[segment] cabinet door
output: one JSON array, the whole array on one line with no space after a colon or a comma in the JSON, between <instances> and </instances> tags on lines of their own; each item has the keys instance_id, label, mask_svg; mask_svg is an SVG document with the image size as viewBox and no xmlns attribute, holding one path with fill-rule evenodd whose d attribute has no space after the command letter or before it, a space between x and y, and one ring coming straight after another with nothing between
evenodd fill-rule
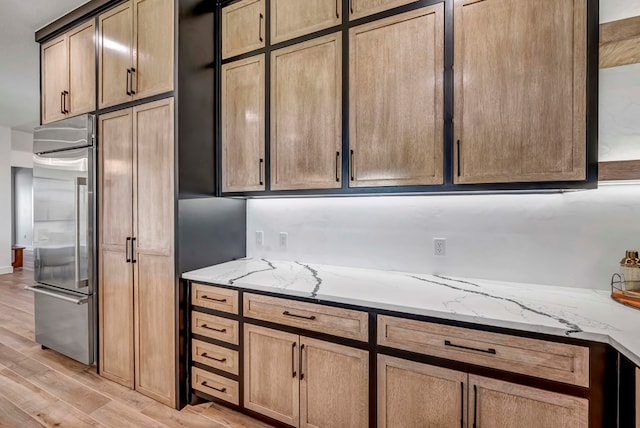
<instances>
[{"instance_id":1,"label":"cabinet door","mask_svg":"<svg viewBox=\"0 0 640 428\"><path fill-rule=\"evenodd\" d=\"M349 0L350 21L353 20L389 9L407 4L418 1L416 0Z\"/></svg>"},{"instance_id":2,"label":"cabinet door","mask_svg":"<svg viewBox=\"0 0 640 428\"><path fill-rule=\"evenodd\" d=\"M67 86L69 81L68 68L68 62L67 37L64 35L42 45L41 50L42 107L42 124L59 120L65 117L63 101L63 92L68 90Z\"/></svg>"},{"instance_id":3,"label":"cabinet door","mask_svg":"<svg viewBox=\"0 0 640 428\"><path fill-rule=\"evenodd\" d=\"M264 127L265 117L265 55L261 55L243 60L222 65L222 87L221 94L222 116L222 192L247 191L257 191L265 189L264 181L265 133Z\"/></svg>"},{"instance_id":4,"label":"cabinet door","mask_svg":"<svg viewBox=\"0 0 640 428\"><path fill-rule=\"evenodd\" d=\"M341 94L342 90L341 75L341 37L339 32L272 52L271 72L271 190L341 188L341 139L342 131Z\"/></svg>"},{"instance_id":5,"label":"cabinet door","mask_svg":"<svg viewBox=\"0 0 640 428\"><path fill-rule=\"evenodd\" d=\"M456 143L454 177L455 183L482 183L575 180L585 179L586 156L586 0L542 2L522 0L456 0L454 9L455 95L454 130Z\"/></svg>"},{"instance_id":6,"label":"cabinet door","mask_svg":"<svg viewBox=\"0 0 640 428\"><path fill-rule=\"evenodd\" d=\"M588 426L589 403L587 399L556 393L473 375L469 375L469 400L470 418L474 426L485 428L497 428L525 426L529 428L582 428Z\"/></svg>"},{"instance_id":7,"label":"cabinet door","mask_svg":"<svg viewBox=\"0 0 640 428\"><path fill-rule=\"evenodd\" d=\"M382 428L447 427L467 426L467 374L462 372L442 368L405 360L384 355L378 355L378 427Z\"/></svg>"},{"instance_id":8,"label":"cabinet door","mask_svg":"<svg viewBox=\"0 0 640 428\"><path fill-rule=\"evenodd\" d=\"M299 356L299 337L296 335L252 325L244 324L244 407L296 427L299 426L299 410L300 386L298 378Z\"/></svg>"},{"instance_id":9,"label":"cabinet door","mask_svg":"<svg viewBox=\"0 0 640 428\"><path fill-rule=\"evenodd\" d=\"M133 237L132 189L133 169L132 130L132 111L128 109L100 116L99 121L100 143L100 190L99 287L99 303L100 375L130 388L134 388L134 321L133 298L133 269L127 249L128 243L127 239Z\"/></svg>"},{"instance_id":10,"label":"cabinet door","mask_svg":"<svg viewBox=\"0 0 640 428\"><path fill-rule=\"evenodd\" d=\"M265 0L243 0L222 9L222 58L224 59L251 51L265 46Z\"/></svg>"},{"instance_id":11,"label":"cabinet door","mask_svg":"<svg viewBox=\"0 0 640 428\"><path fill-rule=\"evenodd\" d=\"M278 43L296 37L337 25L341 24L342 4L342 0L309 0L305 1L295 0L271 0L271 44Z\"/></svg>"},{"instance_id":12,"label":"cabinet door","mask_svg":"<svg viewBox=\"0 0 640 428\"><path fill-rule=\"evenodd\" d=\"M173 315L175 308L174 239L174 120L173 97L135 107L133 111L134 169L134 248L133 261L135 268L135 303L136 361L136 390L170 406L175 406L175 337L176 327Z\"/></svg>"},{"instance_id":13,"label":"cabinet door","mask_svg":"<svg viewBox=\"0 0 640 428\"><path fill-rule=\"evenodd\" d=\"M122 5L111 10L99 16L99 70L98 74L99 82L99 98L98 103L100 108L122 103L131 100L131 95L129 89L130 70L132 61L133 13L131 2L127 2Z\"/></svg>"},{"instance_id":14,"label":"cabinet door","mask_svg":"<svg viewBox=\"0 0 640 428\"><path fill-rule=\"evenodd\" d=\"M300 337L300 427L348 427L355 428L368 426L369 376L369 353L366 351L304 337Z\"/></svg>"},{"instance_id":15,"label":"cabinet door","mask_svg":"<svg viewBox=\"0 0 640 428\"><path fill-rule=\"evenodd\" d=\"M134 97L138 99L173 90L174 76L174 0L134 0L134 28L132 89L134 93Z\"/></svg>"},{"instance_id":16,"label":"cabinet door","mask_svg":"<svg viewBox=\"0 0 640 428\"><path fill-rule=\"evenodd\" d=\"M69 99L68 104L71 116L89 112L95 110L95 84L96 80L95 67L95 25L93 19L91 21L75 29L68 33L69 55Z\"/></svg>"},{"instance_id":17,"label":"cabinet door","mask_svg":"<svg viewBox=\"0 0 640 428\"><path fill-rule=\"evenodd\" d=\"M442 3L350 29L350 187L443 184L443 103L444 8Z\"/></svg>"}]
</instances>

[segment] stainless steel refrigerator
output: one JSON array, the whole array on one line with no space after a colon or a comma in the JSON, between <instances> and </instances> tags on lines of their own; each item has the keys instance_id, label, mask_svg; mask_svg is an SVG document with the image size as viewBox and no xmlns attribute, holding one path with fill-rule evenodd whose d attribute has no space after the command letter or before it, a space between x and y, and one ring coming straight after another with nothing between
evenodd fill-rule
<instances>
[{"instance_id":1,"label":"stainless steel refrigerator","mask_svg":"<svg viewBox=\"0 0 640 428\"><path fill-rule=\"evenodd\" d=\"M34 134L33 183L34 269L35 284L25 288L34 292L35 336L38 343L86 364L93 364L96 345L96 271L95 146L95 118L91 115L83 115L35 128Z\"/></svg>"}]
</instances>

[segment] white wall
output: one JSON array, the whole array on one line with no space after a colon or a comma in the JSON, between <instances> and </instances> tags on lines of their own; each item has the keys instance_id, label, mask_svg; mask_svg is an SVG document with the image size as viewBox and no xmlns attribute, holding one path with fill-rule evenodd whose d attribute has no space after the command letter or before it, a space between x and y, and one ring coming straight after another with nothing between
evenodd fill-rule
<instances>
[{"instance_id":1,"label":"white wall","mask_svg":"<svg viewBox=\"0 0 640 428\"><path fill-rule=\"evenodd\" d=\"M0 274L11 273L13 270L11 266L11 225L12 223L11 202L11 128L4 127L0 127Z\"/></svg>"},{"instance_id":2,"label":"white wall","mask_svg":"<svg viewBox=\"0 0 640 428\"><path fill-rule=\"evenodd\" d=\"M248 201L247 256L302 261L307 262L471 277L578 287L607 289L612 273L616 272L626 249L640 248L640 185L605 186L597 190L550 194L503 195L460 195L394 196L342 198L256 199ZM446 256L434 256L432 239L436 237L447 238ZM288 232L288 248L283 251L278 246L278 232ZM259 230L264 231L265 246L257 247L254 233Z\"/></svg>"},{"instance_id":3,"label":"white wall","mask_svg":"<svg viewBox=\"0 0 640 428\"><path fill-rule=\"evenodd\" d=\"M247 256L362 267L408 271L576 287L608 289L611 275L616 272L626 249L640 249L640 184L601 186L598 190L554 194L500 195L401 196L342 198L259 199L249 200L247 207ZM640 159L640 65L604 69L600 74L600 160ZM608 22L640 14L640 0L600 0L600 22ZM447 238L447 256L433 256L433 241L435 237ZM288 232L289 246L285 251L278 247L278 232ZM259 247L255 244L255 231L264 231L265 246Z\"/></svg>"},{"instance_id":4,"label":"white wall","mask_svg":"<svg viewBox=\"0 0 640 428\"><path fill-rule=\"evenodd\" d=\"M25 168L33 168L33 133L22 132L22 131L11 130L11 166Z\"/></svg>"}]
</instances>

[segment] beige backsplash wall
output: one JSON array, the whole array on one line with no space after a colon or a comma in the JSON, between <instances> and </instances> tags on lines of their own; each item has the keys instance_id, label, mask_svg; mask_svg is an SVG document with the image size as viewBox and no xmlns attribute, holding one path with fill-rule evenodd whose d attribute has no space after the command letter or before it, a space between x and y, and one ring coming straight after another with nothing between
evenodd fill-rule
<instances>
[{"instance_id":1,"label":"beige backsplash wall","mask_svg":"<svg viewBox=\"0 0 640 428\"><path fill-rule=\"evenodd\" d=\"M552 194L358 197L248 200L247 209L247 256L350 266L430 273L575 287L608 289L611 274L616 272L625 249L640 249L640 184L602 186L597 190ZM638 159L640 143L640 72L639 64L603 70L600 75L600 156L602 160ZM600 0L600 22L608 22L640 15L640 0ZM433 241L435 237L447 239L446 257L433 256ZM285 251L278 246L278 232L288 232L288 247ZM255 231L264 231L265 245L257 246L255 240Z\"/></svg>"}]
</instances>

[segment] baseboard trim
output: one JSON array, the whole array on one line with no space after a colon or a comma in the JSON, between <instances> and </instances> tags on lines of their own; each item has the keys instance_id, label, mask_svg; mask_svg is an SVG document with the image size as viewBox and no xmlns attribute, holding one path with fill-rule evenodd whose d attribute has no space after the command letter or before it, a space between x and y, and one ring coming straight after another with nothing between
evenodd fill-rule
<instances>
[{"instance_id":1,"label":"baseboard trim","mask_svg":"<svg viewBox=\"0 0 640 428\"><path fill-rule=\"evenodd\" d=\"M10 274L13 273L13 267L11 266L7 266L3 267L0 267L0 275L6 274Z\"/></svg>"}]
</instances>

